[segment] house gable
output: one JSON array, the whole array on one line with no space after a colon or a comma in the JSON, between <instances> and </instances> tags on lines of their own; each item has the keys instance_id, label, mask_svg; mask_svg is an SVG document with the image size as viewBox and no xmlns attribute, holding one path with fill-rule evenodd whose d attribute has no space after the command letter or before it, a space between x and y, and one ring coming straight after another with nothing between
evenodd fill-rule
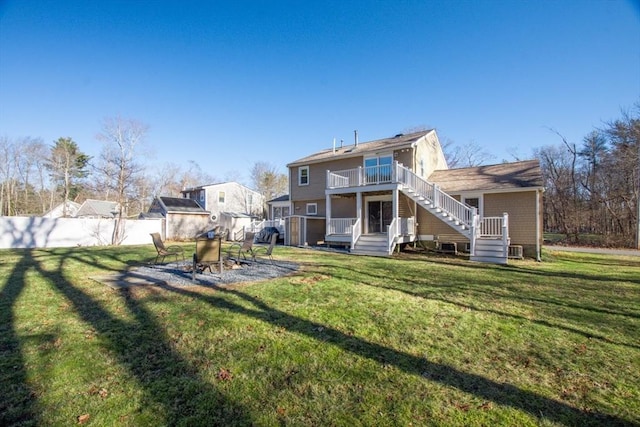
<instances>
[{"instance_id":1,"label":"house gable","mask_svg":"<svg viewBox=\"0 0 640 427\"><path fill-rule=\"evenodd\" d=\"M288 164L289 172L290 193L292 202L324 199L325 195L326 179L327 170L336 171L358 168L365 166L365 159L382 158L389 158L400 163L424 177L438 168L446 168L446 162L435 129L407 134L398 134L393 137L324 150L297 160ZM305 170L305 181L301 185L300 178L301 170Z\"/></svg>"},{"instance_id":2,"label":"house gable","mask_svg":"<svg viewBox=\"0 0 640 427\"><path fill-rule=\"evenodd\" d=\"M246 213L252 215L261 215L264 208L264 197L258 192L248 187L236 182L231 181L227 182L205 185L187 189L182 191L183 197L196 200L216 218L220 218L220 214L224 211L230 211Z\"/></svg>"}]
</instances>

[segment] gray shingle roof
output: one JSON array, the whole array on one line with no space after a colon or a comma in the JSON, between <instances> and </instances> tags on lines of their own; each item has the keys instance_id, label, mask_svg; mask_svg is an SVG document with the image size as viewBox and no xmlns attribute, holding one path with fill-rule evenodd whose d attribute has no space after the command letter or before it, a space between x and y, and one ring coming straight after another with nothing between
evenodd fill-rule
<instances>
[{"instance_id":1,"label":"gray shingle roof","mask_svg":"<svg viewBox=\"0 0 640 427\"><path fill-rule=\"evenodd\" d=\"M290 199L289 193L275 198L268 201L267 203L278 202L289 201Z\"/></svg>"},{"instance_id":2,"label":"gray shingle roof","mask_svg":"<svg viewBox=\"0 0 640 427\"><path fill-rule=\"evenodd\" d=\"M117 202L99 200L91 199L87 199L81 206L76 214L77 217L88 216L114 217L113 211L114 212L118 210L118 206Z\"/></svg>"},{"instance_id":3,"label":"gray shingle roof","mask_svg":"<svg viewBox=\"0 0 640 427\"><path fill-rule=\"evenodd\" d=\"M439 185L443 191L450 193L479 190L504 190L530 188L543 188L543 183L539 160L524 161L474 167L434 171L427 180Z\"/></svg>"},{"instance_id":4,"label":"gray shingle roof","mask_svg":"<svg viewBox=\"0 0 640 427\"><path fill-rule=\"evenodd\" d=\"M399 134L393 137L366 142L360 142L357 146L353 144L341 147L336 147L335 151L331 148L321 151L297 160L288 164L287 167L304 164L315 163L333 159L361 156L364 154L381 150L396 149L409 146L431 132L433 132L433 129L429 130L407 134Z\"/></svg>"},{"instance_id":5,"label":"gray shingle roof","mask_svg":"<svg viewBox=\"0 0 640 427\"><path fill-rule=\"evenodd\" d=\"M167 211L176 212L206 212L199 204L196 200L191 199L187 198L181 198L160 196L159 198L162 203Z\"/></svg>"}]
</instances>

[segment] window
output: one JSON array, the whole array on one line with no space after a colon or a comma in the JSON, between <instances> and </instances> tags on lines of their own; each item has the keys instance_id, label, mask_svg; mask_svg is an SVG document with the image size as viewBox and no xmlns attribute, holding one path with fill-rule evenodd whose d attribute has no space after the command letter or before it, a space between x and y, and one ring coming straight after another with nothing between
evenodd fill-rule
<instances>
[{"instance_id":1,"label":"window","mask_svg":"<svg viewBox=\"0 0 640 427\"><path fill-rule=\"evenodd\" d=\"M203 203L205 202L205 190L200 190L199 193L199 201Z\"/></svg>"},{"instance_id":2,"label":"window","mask_svg":"<svg viewBox=\"0 0 640 427\"><path fill-rule=\"evenodd\" d=\"M479 198L475 197L476 198L466 198L465 197L464 202L467 206L472 207L479 208Z\"/></svg>"},{"instance_id":3,"label":"window","mask_svg":"<svg viewBox=\"0 0 640 427\"><path fill-rule=\"evenodd\" d=\"M317 203L307 203L306 206L306 214L309 215L317 215Z\"/></svg>"},{"instance_id":4,"label":"window","mask_svg":"<svg viewBox=\"0 0 640 427\"><path fill-rule=\"evenodd\" d=\"M298 168L298 181L300 186L305 185L309 185L309 166L303 166Z\"/></svg>"},{"instance_id":5,"label":"window","mask_svg":"<svg viewBox=\"0 0 640 427\"><path fill-rule=\"evenodd\" d=\"M393 162L391 154L385 156L373 157L364 159L365 176L366 182L370 184L386 183L391 182L392 174L392 164Z\"/></svg>"},{"instance_id":6,"label":"window","mask_svg":"<svg viewBox=\"0 0 640 427\"><path fill-rule=\"evenodd\" d=\"M466 205L470 207L477 208L478 212L478 214L483 215L483 200L482 195L468 195L470 196L466 196L462 197L462 202Z\"/></svg>"},{"instance_id":7,"label":"window","mask_svg":"<svg viewBox=\"0 0 640 427\"><path fill-rule=\"evenodd\" d=\"M218 202L221 203L225 203L225 192L223 191L219 191L218 194Z\"/></svg>"}]
</instances>

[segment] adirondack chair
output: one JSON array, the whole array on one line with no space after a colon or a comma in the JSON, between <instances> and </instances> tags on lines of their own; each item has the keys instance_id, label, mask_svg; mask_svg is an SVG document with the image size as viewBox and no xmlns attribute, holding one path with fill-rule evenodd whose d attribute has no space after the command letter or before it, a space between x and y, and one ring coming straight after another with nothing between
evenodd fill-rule
<instances>
[{"instance_id":1,"label":"adirondack chair","mask_svg":"<svg viewBox=\"0 0 640 427\"><path fill-rule=\"evenodd\" d=\"M241 258L247 261L247 255L250 256L252 261L255 261L255 256L253 246L254 242L255 234L254 232L246 232L244 239L242 243L235 243L230 246L227 250L227 259L234 259L236 263L240 263Z\"/></svg>"},{"instance_id":2,"label":"adirondack chair","mask_svg":"<svg viewBox=\"0 0 640 427\"><path fill-rule=\"evenodd\" d=\"M273 250L277 242L279 234L274 232L271 236L270 242L268 246L263 245L256 247L253 251L254 259L256 259L260 256L264 256L268 258L271 264L274 264L274 261L272 255Z\"/></svg>"},{"instance_id":3,"label":"adirondack chair","mask_svg":"<svg viewBox=\"0 0 640 427\"><path fill-rule=\"evenodd\" d=\"M175 256L175 260L178 261L178 256L182 257L182 261L185 262L184 252L183 248L179 246L165 246L159 233L150 233L155 247L157 252L157 255L154 262L157 265L159 261L164 263L164 259L167 257Z\"/></svg>"}]
</instances>

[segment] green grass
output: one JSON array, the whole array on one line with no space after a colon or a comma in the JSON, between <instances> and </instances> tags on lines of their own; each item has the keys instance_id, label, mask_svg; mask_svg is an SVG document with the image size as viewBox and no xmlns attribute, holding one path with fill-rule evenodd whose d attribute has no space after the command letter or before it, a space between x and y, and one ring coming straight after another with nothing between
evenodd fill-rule
<instances>
[{"instance_id":1,"label":"green grass","mask_svg":"<svg viewBox=\"0 0 640 427\"><path fill-rule=\"evenodd\" d=\"M507 266L478 264L454 258L402 253L391 259L361 257L278 246L275 258L298 261L303 268L289 277L216 289L199 287L145 286L117 292L92 280L90 276L123 270L155 256L153 246L86 248L0 251L0 425L226 425L354 426L423 425L640 425L640 260L636 258L544 251L544 262L513 261Z\"/></svg>"}]
</instances>

